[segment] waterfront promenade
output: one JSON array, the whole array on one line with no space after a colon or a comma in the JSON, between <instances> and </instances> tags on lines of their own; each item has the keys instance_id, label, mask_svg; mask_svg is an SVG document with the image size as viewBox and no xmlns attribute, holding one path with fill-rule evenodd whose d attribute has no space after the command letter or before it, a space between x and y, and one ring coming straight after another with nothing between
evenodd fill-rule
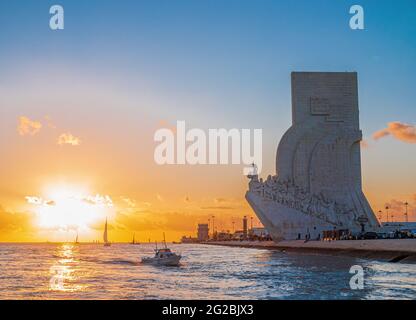
<instances>
[{"instance_id":1,"label":"waterfront promenade","mask_svg":"<svg viewBox=\"0 0 416 320\"><path fill-rule=\"evenodd\" d=\"M393 262L412 263L416 263L416 239L382 239L377 240L347 240L325 241L312 241L304 242L304 240L299 240L281 241L277 243L272 241L212 241L204 243L211 245L233 246L240 247L276 250L288 252L301 252L321 254L346 255L367 259L373 259Z\"/></svg>"}]
</instances>

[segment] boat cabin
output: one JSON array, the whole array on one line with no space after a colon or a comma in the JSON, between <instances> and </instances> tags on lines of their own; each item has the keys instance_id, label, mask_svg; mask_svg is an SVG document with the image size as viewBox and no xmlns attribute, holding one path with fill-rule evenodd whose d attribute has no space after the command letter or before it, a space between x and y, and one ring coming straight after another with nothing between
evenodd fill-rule
<instances>
[{"instance_id":1,"label":"boat cabin","mask_svg":"<svg viewBox=\"0 0 416 320\"><path fill-rule=\"evenodd\" d=\"M156 256L160 258L163 258L165 256L171 256L173 254L169 248L162 248L164 249L160 249L156 250Z\"/></svg>"}]
</instances>

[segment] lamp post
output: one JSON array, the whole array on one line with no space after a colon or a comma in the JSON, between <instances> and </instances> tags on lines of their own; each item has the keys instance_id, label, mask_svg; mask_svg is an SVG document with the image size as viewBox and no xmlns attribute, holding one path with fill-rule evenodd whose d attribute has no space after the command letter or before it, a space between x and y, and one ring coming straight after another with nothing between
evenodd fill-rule
<instances>
[{"instance_id":1,"label":"lamp post","mask_svg":"<svg viewBox=\"0 0 416 320\"><path fill-rule=\"evenodd\" d=\"M213 230L213 239L215 236L215 217L213 214L212 218Z\"/></svg>"},{"instance_id":2,"label":"lamp post","mask_svg":"<svg viewBox=\"0 0 416 320\"><path fill-rule=\"evenodd\" d=\"M405 221L408 222L408 202L407 201L403 204L405 204L405 209L406 207L405 212Z\"/></svg>"},{"instance_id":3,"label":"lamp post","mask_svg":"<svg viewBox=\"0 0 416 320\"><path fill-rule=\"evenodd\" d=\"M386 209L387 221L388 223L389 221L389 216L388 212L389 208L387 205L385 208Z\"/></svg>"},{"instance_id":4,"label":"lamp post","mask_svg":"<svg viewBox=\"0 0 416 320\"><path fill-rule=\"evenodd\" d=\"M382 211L380 210L378 211L379 215L379 220L381 224L382 216Z\"/></svg>"}]
</instances>

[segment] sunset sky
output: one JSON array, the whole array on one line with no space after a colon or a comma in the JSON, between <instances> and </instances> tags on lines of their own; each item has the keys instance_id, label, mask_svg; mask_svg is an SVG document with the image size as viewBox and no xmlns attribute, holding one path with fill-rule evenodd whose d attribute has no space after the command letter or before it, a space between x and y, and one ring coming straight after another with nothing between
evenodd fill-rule
<instances>
[{"instance_id":1,"label":"sunset sky","mask_svg":"<svg viewBox=\"0 0 416 320\"><path fill-rule=\"evenodd\" d=\"M358 1L365 9L365 31L351 30L349 26L349 9L353 1L275 1L261 0L193 1L189 0L115 1L28 1L0 1L0 241L73 241L78 230L81 242L100 239L105 220L108 216L110 241L130 241L134 231L138 240L161 239L165 230L168 240L177 240L183 235L195 235L197 223L206 222L213 214L219 230L232 229L232 219L240 229L242 215L255 216L244 198L248 180L242 174L242 165L157 165L152 158L156 144L152 137L158 128L175 126L177 120L184 120L189 128L261 128L263 132L263 177L275 173L275 157L278 141L291 124L290 72L295 71L357 71L359 83L360 127L363 131L362 166L364 191L376 213L387 204L391 205L395 220L403 220L404 201L409 201L409 219L416 220L416 94L415 85L416 63L416 1ZM60 3L65 9L65 30L52 31L49 27L49 6Z\"/></svg>"}]
</instances>

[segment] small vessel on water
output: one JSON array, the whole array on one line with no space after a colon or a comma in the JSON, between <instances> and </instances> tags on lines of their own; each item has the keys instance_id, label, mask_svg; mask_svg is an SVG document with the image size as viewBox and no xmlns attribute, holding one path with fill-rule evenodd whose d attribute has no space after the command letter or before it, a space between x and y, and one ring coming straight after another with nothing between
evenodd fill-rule
<instances>
[{"instance_id":1,"label":"small vessel on water","mask_svg":"<svg viewBox=\"0 0 416 320\"><path fill-rule=\"evenodd\" d=\"M180 262L181 256L180 254L177 254L173 252L168 248L167 247L165 239L165 233L164 235L164 248L158 249L157 246L157 242L156 245L155 253L154 257L143 257L142 259L142 263L154 264L155 265L174 266L178 266Z\"/></svg>"},{"instance_id":2,"label":"small vessel on water","mask_svg":"<svg viewBox=\"0 0 416 320\"><path fill-rule=\"evenodd\" d=\"M106 217L105 227L103 237L104 242L104 246L109 247L107 246L111 246L111 244L108 240L108 230L107 223L107 219Z\"/></svg>"},{"instance_id":3,"label":"small vessel on water","mask_svg":"<svg viewBox=\"0 0 416 320\"><path fill-rule=\"evenodd\" d=\"M134 232L132 242L129 244L135 245L139 245L140 243L135 241L135 234Z\"/></svg>"},{"instance_id":4,"label":"small vessel on water","mask_svg":"<svg viewBox=\"0 0 416 320\"><path fill-rule=\"evenodd\" d=\"M74 244L79 244L78 237L78 231L76 237L76 238L74 242Z\"/></svg>"}]
</instances>

